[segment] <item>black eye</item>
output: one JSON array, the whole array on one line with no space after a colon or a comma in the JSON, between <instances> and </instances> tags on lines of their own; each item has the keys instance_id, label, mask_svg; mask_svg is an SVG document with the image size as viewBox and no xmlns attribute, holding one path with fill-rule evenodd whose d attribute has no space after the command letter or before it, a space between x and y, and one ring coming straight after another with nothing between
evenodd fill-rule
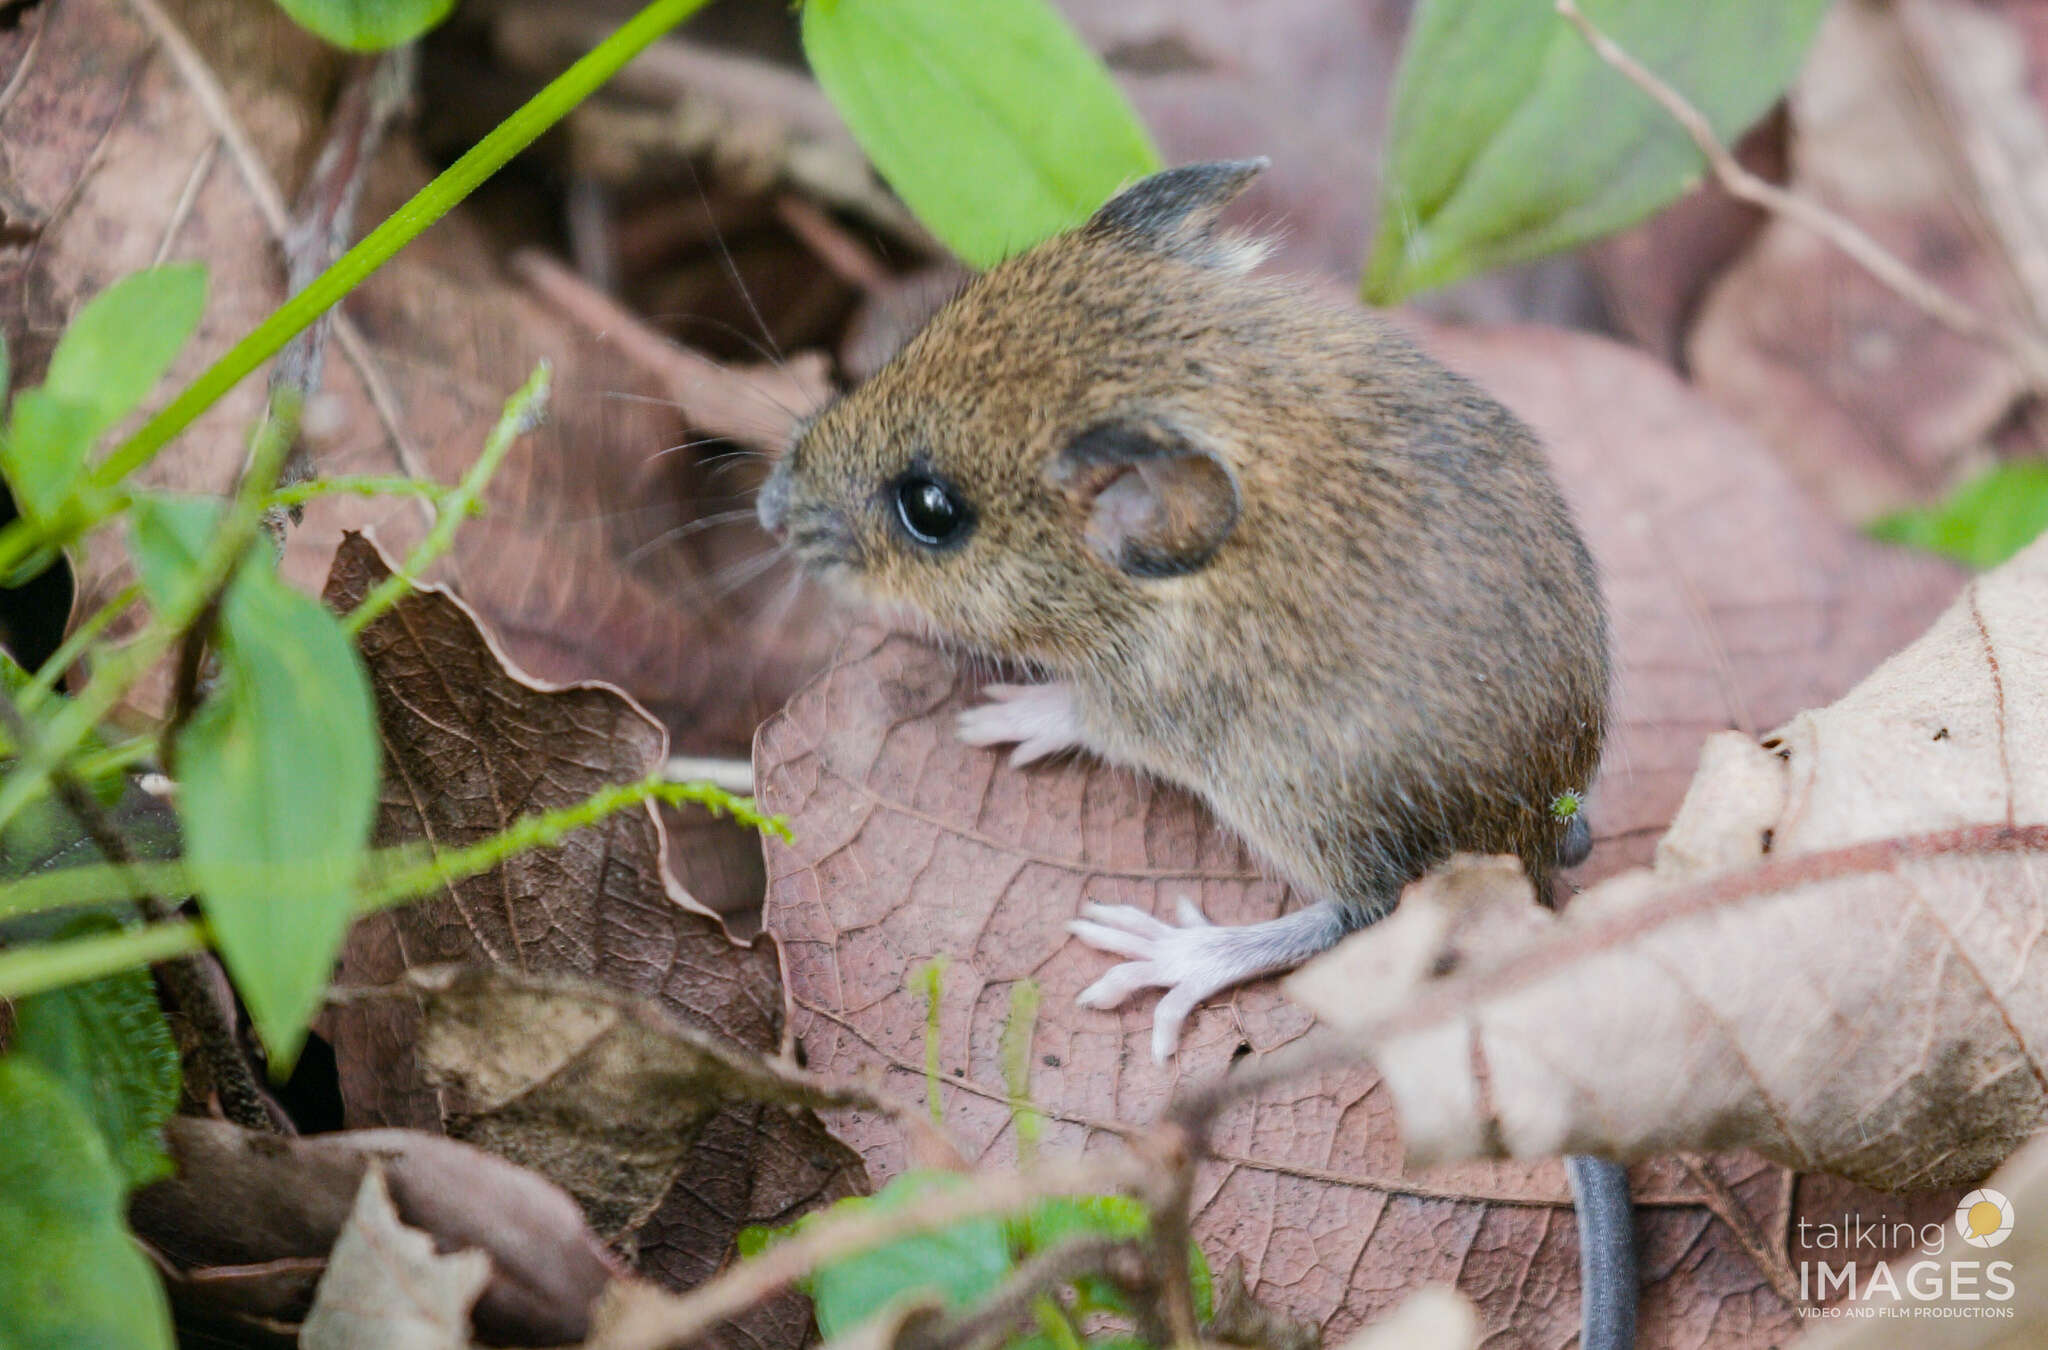
<instances>
[{"instance_id":1,"label":"black eye","mask_svg":"<svg viewBox=\"0 0 2048 1350\"><path fill-rule=\"evenodd\" d=\"M909 535L920 544L934 548L954 542L961 537L971 522L971 514L966 504L948 485L928 477L914 475L900 480L895 491L898 518Z\"/></svg>"}]
</instances>

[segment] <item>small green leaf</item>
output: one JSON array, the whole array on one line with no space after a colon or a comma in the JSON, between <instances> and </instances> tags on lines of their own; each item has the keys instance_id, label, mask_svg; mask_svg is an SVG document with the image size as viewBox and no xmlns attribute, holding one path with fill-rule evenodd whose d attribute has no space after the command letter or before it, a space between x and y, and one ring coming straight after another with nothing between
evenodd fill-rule
<instances>
[{"instance_id":1,"label":"small green leaf","mask_svg":"<svg viewBox=\"0 0 2048 1350\"><path fill-rule=\"evenodd\" d=\"M178 1103L180 1062L148 971L134 970L88 983L21 999L15 1006L14 1050L36 1060L90 1111L131 1189L169 1173L170 1164L161 1147L160 1131ZM94 917L69 924L59 939L118 928L110 918Z\"/></svg>"},{"instance_id":2,"label":"small green leaf","mask_svg":"<svg viewBox=\"0 0 2048 1350\"><path fill-rule=\"evenodd\" d=\"M40 1065L22 1054L12 1054L0 1064L0 1186L0 1342L12 1350L91 1346L170 1350L173 1342L167 1303L155 1273L124 1227L126 1186L91 1118Z\"/></svg>"},{"instance_id":3,"label":"small green leaf","mask_svg":"<svg viewBox=\"0 0 2048 1350\"><path fill-rule=\"evenodd\" d=\"M87 440L95 439L138 406L164 375L197 328L206 299L206 268L194 262L158 266L128 275L99 293L73 317L52 355L43 390L50 397L87 410L91 430Z\"/></svg>"},{"instance_id":4,"label":"small green leaf","mask_svg":"<svg viewBox=\"0 0 2048 1350\"><path fill-rule=\"evenodd\" d=\"M439 24L454 7L455 0L277 0L281 8L301 26L333 44L355 51L379 51L413 40Z\"/></svg>"},{"instance_id":5,"label":"small green leaf","mask_svg":"<svg viewBox=\"0 0 2048 1350\"><path fill-rule=\"evenodd\" d=\"M279 580L260 548L229 583L220 612L221 680L176 742L185 856L220 951L277 1066L289 1067L331 975L332 963L354 910L376 804L378 744L373 700L357 656L335 615ZM145 589L154 600L170 591L196 562L218 510L213 502L154 496L135 503L133 541Z\"/></svg>"},{"instance_id":6,"label":"small green leaf","mask_svg":"<svg viewBox=\"0 0 2048 1350\"><path fill-rule=\"evenodd\" d=\"M1395 86L1379 224L1363 292L1379 305L1483 271L1571 247L1639 221L1700 180L1704 161L1686 134L1652 99L1600 59L1548 0L1426 0L1415 10ZM1790 83L1826 9L1827 0L1581 0L1580 7L1596 26L1700 109L1724 143L1763 114Z\"/></svg>"},{"instance_id":7,"label":"small green leaf","mask_svg":"<svg viewBox=\"0 0 2048 1350\"><path fill-rule=\"evenodd\" d=\"M1946 500L1932 507L1904 510L1879 519L1868 530L1876 538L1951 557L1981 570L2003 563L2048 528L2048 460L2034 459L2003 463L1954 490Z\"/></svg>"},{"instance_id":8,"label":"small green leaf","mask_svg":"<svg viewBox=\"0 0 2048 1350\"><path fill-rule=\"evenodd\" d=\"M951 1309L967 1308L995 1290L1012 1266L1003 1220L991 1217L967 1220L937 1231L906 1238L822 1267L803 1285L814 1301L820 1333L828 1342L890 1306L901 1296L918 1292L937 1296ZM873 1196L843 1199L819 1213L897 1209L912 1205L937 1190L969 1185L971 1180L955 1173L915 1171L899 1175ZM801 1231L818 1216L814 1213L781 1230L749 1229L741 1234L739 1249L743 1258L756 1255L776 1240Z\"/></svg>"},{"instance_id":9,"label":"small green leaf","mask_svg":"<svg viewBox=\"0 0 2048 1350\"><path fill-rule=\"evenodd\" d=\"M1151 1227L1148 1212L1137 1200L1123 1195L1051 1197L1009 1222L1005 1236L1020 1258L1027 1258L1083 1235L1133 1240L1145 1235ZM1128 1313L1132 1310L1117 1288L1105 1280L1089 1277L1076 1281L1077 1313L1106 1312ZM1205 1321L1213 1311L1213 1278L1205 1256L1197 1244L1189 1243L1190 1278L1197 1314Z\"/></svg>"},{"instance_id":10,"label":"small green leaf","mask_svg":"<svg viewBox=\"0 0 2048 1350\"><path fill-rule=\"evenodd\" d=\"M52 395L46 388L25 390L16 396L4 437L0 439L0 464L20 510L32 520L48 521L54 518L72 495L85 468L90 448L100 429L92 408Z\"/></svg>"},{"instance_id":11,"label":"small green leaf","mask_svg":"<svg viewBox=\"0 0 2048 1350\"><path fill-rule=\"evenodd\" d=\"M813 71L877 168L923 223L970 265L984 268L1081 222L1121 186L1160 168L1159 154L1108 73L1058 13L1042 0L805 0L802 11L802 40Z\"/></svg>"}]
</instances>

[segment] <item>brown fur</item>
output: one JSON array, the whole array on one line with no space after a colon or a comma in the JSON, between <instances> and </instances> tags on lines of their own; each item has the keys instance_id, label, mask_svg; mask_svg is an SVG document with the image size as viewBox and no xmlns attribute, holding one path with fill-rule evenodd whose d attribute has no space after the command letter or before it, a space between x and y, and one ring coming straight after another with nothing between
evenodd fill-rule
<instances>
[{"instance_id":1,"label":"brown fur","mask_svg":"<svg viewBox=\"0 0 2048 1350\"><path fill-rule=\"evenodd\" d=\"M1378 318L1269 279L1246 277L1204 228L1154 240L1101 219L994 268L965 288L887 367L805 427L770 488L790 540L806 564L978 651L1029 663L1073 684L1091 745L1105 757L1191 788L1291 881L1372 918L1392 904L1402 884L1456 849L1519 854L1541 888L1565 834L1550 803L1587 785L1599 760L1608 686L1607 629L1592 565L1532 434L1495 400L1417 351ZM1109 421L1168 428L1225 464L1240 496L1236 521L1211 558L1182 576L1131 576L1088 545L1089 503L1060 471L1062 453L1080 432ZM891 484L915 464L944 477L971 503L977 522L959 547L933 552L911 543L894 519Z\"/></svg>"}]
</instances>

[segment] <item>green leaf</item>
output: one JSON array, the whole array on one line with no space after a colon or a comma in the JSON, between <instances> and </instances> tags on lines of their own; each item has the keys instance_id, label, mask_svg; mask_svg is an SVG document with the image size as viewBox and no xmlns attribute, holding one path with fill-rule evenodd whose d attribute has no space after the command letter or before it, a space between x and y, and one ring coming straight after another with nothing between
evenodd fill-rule
<instances>
[{"instance_id":1,"label":"green leaf","mask_svg":"<svg viewBox=\"0 0 2048 1350\"><path fill-rule=\"evenodd\" d=\"M84 470L90 448L100 429L92 408L52 395L46 388L25 390L16 396L4 437L0 439L0 464L19 507L31 520L48 521L55 517L73 493Z\"/></svg>"},{"instance_id":2,"label":"green leaf","mask_svg":"<svg viewBox=\"0 0 2048 1350\"><path fill-rule=\"evenodd\" d=\"M1486 270L1572 247L1643 219L1701 179L1704 161L1685 133L1651 98L1602 61L1548 0L1424 0L1414 14L1395 87L1379 225L1364 286L1366 299L1382 304ZM1595 25L1699 108L1723 142L1732 140L1769 108L1791 81L1826 9L1827 0L1580 0Z\"/></svg>"},{"instance_id":3,"label":"green leaf","mask_svg":"<svg viewBox=\"0 0 2048 1350\"><path fill-rule=\"evenodd\" d=\"M9 1350L46 1350L83 1346L170 1350L173 1343L168 1307L155 1273L124 1227L125 1182L91 1118L42 1067L16 1053L0 1063L0 1195L0 1341Z\"/></svg>"},{"instance_id":4,"label":"green leaf","mask_svg":"<svg viewBox=\"0 0 2048 1350\"><path fill-rule=\"evenodd\" d=\"M124 277L95 296L72 319L54 351L42 390L50 397L87 410L91 430L88 440L96 438L138 406L164 375L196 329L206 301L206 271L199 263L179 263L150 268Z\"/></svg>"},{"instance_id":5,"label":"green leaf","mask_svg":"<svg viewBox=\"0 0 2048 1350\"><path fill-rule=\"evenodd\" d=\"M281 8L299 25L334 44L355 51L378 51L413 40L439 24L453 8L455 0L277 0Z\"/></svg>"},{"instance_id":6,"label":"green leaf","mask_svg":"<svg viewBox=\"0 0 2048 1350\"><path fill-rule=\"evenodd\" d=\"M178 1103L180 1060L157 999L154 982L146 970L134 970L73 987L25 998L16 1003L13 1049L34 1059L88 1108L131 1189L168 1174L172 1168L161 1147L160 1131ZM58 937L77 937L89 931L113 931L120 926L104 916L71 923Z\"/></svg>"},{"instance_id":7,"label":"green leaf","mask_svg":"<svg viewBox=\"0 0 2048 1350\"><path fill-rule=\"evenodd\" d=\"M814 1301L820 1333L828 1342L880 1312L906 1294L923 1293L937 1296L952 1310L970 1306L994 1290L1013 1266L1003 1220L996 1217L967 1220L932 1233L909 1237L819 1268L803 1285ZM956 1173L913 1171L899 1175L873 1196L841 1200L820 1213L897 1209L912 1205L938 1190L972 1184ZM818 1216L813 1214L782 1230L749 1229L741 1234L739 1249L743 1258L756 1255L776 1240L801 1231Z\"/></svg>"},{"instance_id":8,"label":"green leaf","mask_svg":"<svg viewBox=\"0 0 2048 1350\"><path fill-rule=\"evenodd\" d=\"M1906 510L1883 517L1868 527L1873 537L1954 558L1978 569L1988 569L2004 562L2048 528L2048 460L2034 459L2003 463L1954 490L1946 500L1932 507Z\"/></svg>"},{"instance_id":9,"label":"green leaf","mask_svg":"<svg viewBox=\"0 0 2048 1350\"><path fill-rule=\"evenodd\" d=\"M263 549L244 563L224 594L220 615L221 680L176 741L179 800L188 863L214 938L276 1066L289 1067L331 975L332 964L354 909L376 803L378 744L373 700L357 656L335 615L278 580ZM218 510L213 502L153 496L136 501L133 543L146 592L155 600L169 592L196 562Z\"/></svg>"},{"instance_id":10,"label":"green leaf","mask_svg":"<svg viewBox=\"0 0 2048 1350\"><path fill-rule=\"evenodd\" d=\"M1108 73L1058 13L1043 0L805 0L802 11L803 42L812 70L879 171L927 227L969 264L984 268L1081 222L1121 186L1160 167L1157 151Z\"/></svg>"}]
</instances>

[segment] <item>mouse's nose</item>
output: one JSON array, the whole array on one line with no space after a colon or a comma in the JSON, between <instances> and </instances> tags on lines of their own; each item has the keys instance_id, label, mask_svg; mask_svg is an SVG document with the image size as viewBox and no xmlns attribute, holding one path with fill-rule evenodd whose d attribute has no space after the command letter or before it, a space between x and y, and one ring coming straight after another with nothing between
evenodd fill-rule
<instances>
[{"instance_id":1,"label":"mouse's nose","mask_svg":"<svg viewBox=\"0 0 2048 1350\"><path fill-rule=\"evenodd\" d=\"M787 513L789 494L789 475L785 464L779 463L759 490L756 505L757 518L762 528L772 534L780 534Z\"/></svg>"}]
</instances>

